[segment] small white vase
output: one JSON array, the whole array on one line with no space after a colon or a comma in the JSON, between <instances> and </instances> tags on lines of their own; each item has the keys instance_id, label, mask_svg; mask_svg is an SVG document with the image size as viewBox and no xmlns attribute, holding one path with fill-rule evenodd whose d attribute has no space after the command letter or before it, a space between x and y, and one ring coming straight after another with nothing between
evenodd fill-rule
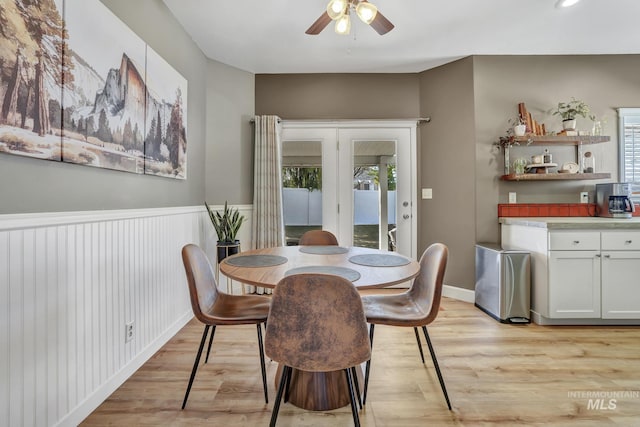
<instances>
[{"instance_id":1,"label":"small white vase","mask_svg":"<svg viewBox=\"0 0 640 427\"><path fill-rule=\"evenodd\" d=\"M563 123L563 129L566 130L575 130L576 128L576 119L566 119L568 120L563 120L562 125Z\"/></svg>"},{"instance_id":2,"label":"small white vase","mask_svg":"<svg viewBox=\"0 0 640 427\"><path fill-rule=\"evenodd\" d=\"M515 136L524 136L526 132L526 125L522 124L518 125L515 125L513 129Z\"/></svg>"}]
</instances>

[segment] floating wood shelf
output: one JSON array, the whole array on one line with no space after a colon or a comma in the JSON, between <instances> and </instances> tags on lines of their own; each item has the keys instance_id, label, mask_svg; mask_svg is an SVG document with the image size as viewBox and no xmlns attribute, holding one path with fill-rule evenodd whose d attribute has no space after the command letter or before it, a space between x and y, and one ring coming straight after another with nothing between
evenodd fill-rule
<instances>
[{"instance_id":1,"label":"floating wood shelf","mask_svg":"<svg viewBox=\"0 0 640 427\"><path fill-rule=\"evenodd\" d=\"M560 174L556 173L540 174L523 174L517 175L512 173L510 162L510 150L528 146L552 146L557 145L576 146L576 163L579 164L583 156L583 149L585 145L596 144L610 141L610 136L555 136L528 136L516 137L515 140L518 145L507 145L503 147L504 155L504 174L500 179L508 181L534 181L557 180L577 180L600 179L610 179L610 173L596 173Z\"/></svg>"},{"instance_id":2,"label":"floating wood shelf","mask_svg":"<svg viewBox=\"0 0 640 427\"><path fill-rule=\"evenodd\" d=\"M530 174L516 174L502 175L501 179L505 181L542 181L565 180L580 180L603 179L607 179L611 178L611 173L548 173L544 174L540 173Z\"/></svg>"},{"instance_id":3,"label":"floating wood shelf","mask_svg":"<svg viewBox=\"0 0 640 427\"><path fill-rule=\"evenodd\" d=\"M601 143L610 141L610 136L528 136L530 137L525 136L521 137L516 137L515 139L521 146L532 145L571 145L573 146L582 144L584 145Z\"/></svg>"}]
</instances>

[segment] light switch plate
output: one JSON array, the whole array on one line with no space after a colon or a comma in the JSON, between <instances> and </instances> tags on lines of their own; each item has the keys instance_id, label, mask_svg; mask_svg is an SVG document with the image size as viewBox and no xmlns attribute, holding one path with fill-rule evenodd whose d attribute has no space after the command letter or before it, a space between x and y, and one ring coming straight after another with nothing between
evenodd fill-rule
<instances>
[{"instance_id":1,"label":"light switch plate","mask_svg":"<svg viewBox=\"0 0 640 427\"><path fill-rule=\"evenodd\" d=\"M516 192L509 192L508 201L509 199L509 204L513 204L517 203L517 201Z\"/></svg>"},{"instance_id":2,"label":"light switch plate","mask_svg":"<svg viewBox=\"0 0 640 427\"><path fill-rule=\"evenodd\" d=\"M433 188L423 188L422 191L422 199L431 199L433 198L432 189Z\"/></svg>"}]
</instances>

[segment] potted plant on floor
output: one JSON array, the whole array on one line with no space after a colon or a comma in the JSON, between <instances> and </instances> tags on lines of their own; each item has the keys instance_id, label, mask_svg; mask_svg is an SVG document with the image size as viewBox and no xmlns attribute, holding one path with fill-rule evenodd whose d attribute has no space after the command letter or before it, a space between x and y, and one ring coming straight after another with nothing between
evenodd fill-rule
<instances>
[{"instance_id":1,"label":"potted plant on floor","mask_svg":"<svg viewBox=\"0 0 640 427\"><path fill-rule=\"evenodd\" d=\"M568 102L562 102L558 103L556 110L553 111L553 115L559 115L563 120L563 129L568 130L576 130L576 117L579 116L586 118L589 112L589 106L584 102L576 99L572 97L572 100Z\"/></svg>"},{"instance_id":2,"label":"potted plant on floor","mask_svg":"<svg viewBox=\"0 0 640 427\"><path fill-rule=\"evenodd\" d=\"M237 234L245 218L244 216L240 214L237 208L230 208L225 200L224 208L222 212L216 211L212 211L209 205L205 202L206 209L217 234L217 259L218 263L228 256L239 253L240 241L236 239Z\"/></svg>"}]
</instances>

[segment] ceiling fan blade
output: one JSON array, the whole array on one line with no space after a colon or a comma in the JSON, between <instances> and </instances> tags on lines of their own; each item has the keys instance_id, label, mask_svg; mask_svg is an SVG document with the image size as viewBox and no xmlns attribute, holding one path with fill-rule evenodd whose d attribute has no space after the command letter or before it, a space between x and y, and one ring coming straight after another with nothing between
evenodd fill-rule
<instances>
[{"instance_id":1,"label":"ceiling fan blade","mask_svg":"<svg viewBox=\"0 0 640 427\"><path fill-rule=\"evenodd\" d=\"M332 21L327 12L325 11L305 32L306 34L313 35L317 35Z\"/></svg>"},{"instance_id":2,"label":"ceiling fan blade","mask_svg":"<svg viewBox=\"0 0 640 427\"><path fill-rule=\"evenodd\" d=\"M394 26L387 18L378 11L374 19L371 23L370 26L381 35L383 35L392 30Z\"/></svg>"}]
</instances>

